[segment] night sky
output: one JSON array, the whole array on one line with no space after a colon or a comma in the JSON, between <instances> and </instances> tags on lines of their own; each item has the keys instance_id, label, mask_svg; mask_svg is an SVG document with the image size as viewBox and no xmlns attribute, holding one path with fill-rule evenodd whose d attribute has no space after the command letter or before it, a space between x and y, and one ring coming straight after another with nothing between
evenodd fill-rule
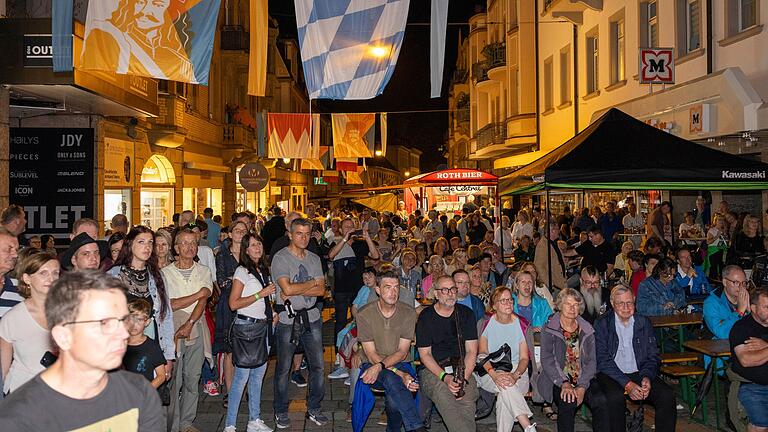
<instances>
[{"instance_id":1,"label":"night sky","mask_svg":"<svg viewBox=\"0 0 768 432\"><path fill-rule=\"evenodd\" d=\"M447 92L456 62L458 34L460 30L464 38L468 33L468 25L451 25L451 23L466 23L475 12L475 2L484 5L486 1L454 0L450 2L449 10L442 98L430 99L429 35L430 31L430 0L411 0L405 35L395 71L383 94L376 98L362 101L343 101L317 100L313 105L313 112L332 113L437 110L447 110ZM389 116L389 145L398 144L422 150L421 167L422 173L433 170L440 164L445 163L445 159L438 150L447 140L448 112L397 114L393 112ZM296 37L296 26L293 0L270 0L269 5L270 14L279 21L281 37Z\"/></svg>"}]
</instances>

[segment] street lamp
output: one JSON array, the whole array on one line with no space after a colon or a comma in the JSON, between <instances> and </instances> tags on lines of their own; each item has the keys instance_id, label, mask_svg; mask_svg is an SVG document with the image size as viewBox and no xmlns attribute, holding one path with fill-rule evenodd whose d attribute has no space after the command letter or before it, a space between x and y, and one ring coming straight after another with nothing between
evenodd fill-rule
<instances>
[{"instance_id":1,"label":"street lamp","mask_svg":"<svg viewBox=\"0 0 768 432\"><path fill-rule=\"evenodd\" d=\"M410 171L405 171L404 174L407 178L408 177L410 176Z\"/></svg>"},{"instance_id":2,"label":"street lamp","mask_svg":"<svg viewBox=\"0 0 768 432\"><path fill-rule=\"evenodd\" d=\"M282 159L283 163L288 164L289 164L291 159L289 158L284 158Z\"/></svg>"},{"instance_id":3,"label":"street lamp","mask_svg":"<svg viewBox=\"0 0 768 432\"><path fill-rule=\"evenodd\" d=\"M375 152L375 156L379 157L382 156L382 151L380 150L376 150Z\"/></svg>"}]
</instances>

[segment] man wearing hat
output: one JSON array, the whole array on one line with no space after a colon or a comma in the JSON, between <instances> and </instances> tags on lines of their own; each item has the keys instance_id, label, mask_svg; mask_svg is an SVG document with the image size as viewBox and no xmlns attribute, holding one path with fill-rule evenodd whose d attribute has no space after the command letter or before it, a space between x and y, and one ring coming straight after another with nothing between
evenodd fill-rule
<instances>
[{"instance_id":1,"label":"man wearing hat","mask_svg":"<svg viewBox=\"0 0 768 432\"><path fill-rule=\"evenodd\" d=\"M102 258L107 256L108 250L108 246L106 242L93 239L87 232L82 232L73 238L68 249L59 258L61 266L66 269L75 271L89 269L98 269L100 265Z\"/></svg>"}]
</instances>

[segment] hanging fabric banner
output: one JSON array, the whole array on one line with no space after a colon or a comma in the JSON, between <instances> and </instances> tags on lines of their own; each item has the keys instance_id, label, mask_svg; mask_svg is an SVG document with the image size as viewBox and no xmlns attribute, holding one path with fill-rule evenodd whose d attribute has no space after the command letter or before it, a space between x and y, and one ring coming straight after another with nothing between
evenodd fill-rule
<instances>
[{"instance_id":1,"label":"hanging fabric banner","mask_svg":"<svg viewBox=\"0 0 768 432\"><path fill-rule=\"evenodd\" d=\"M249 56L248 94L254 96L265 96L268 43L268 0L250 0L250 9L249 13L251 26L250 31Z\"/></svg>"},{"instance_id":2,"label":"hanging fabric banner","mask_svg":"<svg viewBox=\"0 0 768 432\"><path fill-rule=\"evenodd\" d=\"M268 158L278 158L305 159L312 158L313 154L319 157L319 119L319 114L268 113L268 122L269 139L268 148ZM317 146L318 152L313 151L313 146ZM315 128L316 133L312 134L312 128Z\"/></svg>"},{"instance_id":3,"label":"hanging fabric banner","mask_svg":"<svg viewBox=\"0 0 768 432\"><path fill-rule=\"evenodd\" d=\"M430 38L430 58L431 98L439 98L441 94L443 75L445 51L445 43L449 0L431 0L431 7Z\"/></svg>"},{"instance_id":4,"label":"hanging fabric banner","mask_svg":"<svg viewBox=\"0 0 768 432\"><path fill-rule=\"evenodd\" d=\"M404 35L410 0L374 0L370 1L350 0L294 0L298 35L305 78L310 99L370 99L382 93L394 71Z\"/></svg>"},{"instance_id":5,"label":"hanging fabric banner","mask_svg":"<svg viewBox=\"0 0 768 432\"><path fill-rule=\"evenodd\" d=\"M373 157L373 150L375 131L375 114L371 113L367 114L332 114L333 142L335 158L360 158Z\"/></svg>"},{"instance_id":6,"label":"hanging fabric banner","mask_svg":"<svg viewBox=\"0 0 768 432\"><path fill-rule=\"evenodd\" d=\"M333 146L320 146L320 160L324 167L329 170L333 169L334 159L334 155Z\"/></svg>"},{"instance_id":7,"label":"hanging fabric banner","mask_svg":"<svg viewBox=\"0 0 768 432\"><path fill-rule=\"evenodd\" d=\"M339 172L335 170L326 170L322 172L322 176L326 182L331 183L338 183L339 181Z\"/></svg>"},{"instance_id":8,"label":"hanging fabric banner","mask_svg":"<svg viewBox=\"0 0 768 432\"><path fill-rule=\"evenodd\" d=\"M123 1L102 1L89 1L83 47L77 67L83 69L91 69L206 85L208 81L217 19L221 0L184 0L138 1L132 6L126 6Z\"/></svg>"},{"instance_id":9,"label":"hanging fabric banner","mask_svg":"<svg viewBox=\"0 0 768 432\"><path fill-rule=\"evenodd\" d=\"M70 0L53 0L52 7L52 40L53 72L68 72L73 70L72 46L73 36L72 25L73 27L73 2Z\"/></svg>"},{"instance_id":10,"label":"hanging fabric banner","mask_svg":"<svg viewBox=\"0 0 768 432\"><path fill-rule=\"evenodd\" d=\"M354 171L349 171L344 173L347 185L348 184L363 184L363 182L358 172Z\"/></svg>"},{"instance_id":11,"label":"hanging fabric banner","mask_svg":"<svg viewBox=\"0 0 768 432\"><path fill-rule=\"evenodd\" d=\"M339 171L352 171L357 172L358 168L358 158L336 158L336 169Z\"/></svg>"},{"instance_id":12,"label":"hanging fabric banner","mask_svg":"<svg viewBox=\"0 0 768 432\"><path fill-rule=\"evenodd\" d=\"M321 163L319 159L302 159L301 162L301 170L316 170L320 171L324 170L323 164Z\"/></svg>"},{"instance_id":13,"label":"hanging fabric banner","mask_svg":"<svg viewBox=\"0 0 768 432\"><path fill-rule=\"evenodd\" d=\"M267 155L266 149L267 135L267 129L266 112L261 112L256 114L256 118L257 152L258 157L266 157Z\"/></svg>"},{"instance_id":14,"label":"hanging fabric banner","mask_svg":"<svg viewBox=\"0 0 768 432\"><path fill-rule=\"evenodd\" d=\"M388 118L387 113L380 113L381 143L381 147L382 157L386 157L387 143L387 122Z\"/></svg>"}]
</instances>

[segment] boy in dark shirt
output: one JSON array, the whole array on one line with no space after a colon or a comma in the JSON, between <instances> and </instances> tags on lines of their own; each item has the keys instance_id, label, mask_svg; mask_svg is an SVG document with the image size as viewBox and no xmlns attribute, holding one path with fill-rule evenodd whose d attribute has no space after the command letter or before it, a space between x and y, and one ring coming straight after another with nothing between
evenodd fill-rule
<instances>
[{"instance_id":1,"label":"boy in dark shirt","mask_svg":"<svg viewBox=\"0 0 768 432\"><path fill-rule=\"evenodd\" d=\"M158 343L144 334L145 328L150 324L151 304L145 299L137 298L128 303L128 310L135 318L134 322L128 329L129 336L127 349L123 359L123 368L128 371L141 374L148 379L153 387L157 390L166 380L166 361L163 353Z\"/></svg>"}]
</instances>

